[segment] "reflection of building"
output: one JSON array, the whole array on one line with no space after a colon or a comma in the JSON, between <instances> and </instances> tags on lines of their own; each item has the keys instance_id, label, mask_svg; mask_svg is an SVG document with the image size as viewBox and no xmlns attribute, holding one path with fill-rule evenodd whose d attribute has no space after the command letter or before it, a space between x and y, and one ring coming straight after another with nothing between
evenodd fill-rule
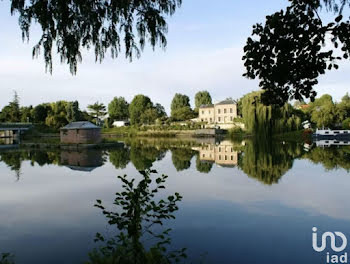
<instances>
[{"instance_id":1,"label":"reflection of building","mask_svg":"<svg viewBox=\"0 0 350 264\"><path fill-rule=\"evenodd\" d=\"M203 145L199 147L195 147L194 150L199 151L199 153L200 161L207 162L213 162L221 166L225 166L229 167L238 165L238 152L234 150L233 145L231 142L226 140L216 144L203 144Z\"/></svg>"},{"instance_id":2,"label":"reflection of building","mask_svg":"<svg viewBox=\"0 0 350 264\"><path fill-rule=\"evenodd\" d=\"M101 142L101 128L91 123L91 122L84 121L82 122L73 122L65 126L66 127L61 128L60 133L61 143L86 144L92 144Z\"/></svg>"},{"instance_id":3,"label":"reflection of building","mask_svg":"<svg viewBox=\"0 0 350 264\"><path fill-rule=\"evenodd\" d=\"M209 124L226 124L233 123L235 117L236 119L237 115L237 104L232 100L226 100L213 105L203 105L199 107L199 121L203 122L207 122Z\"/></svg>"},{"instance_id":4,"label":"reflection of building","mask_svg":"<svg viewBox=\"0 0 350 264\"><path fill-rule=\"evenodd\" d=\"M61 164L68 167L73 170L84 171L89 172L98 167L102 166L103 164L102 152L99 150L83 150L81 151L62 151L61 154Z\"/></svg>"}]
</instances>

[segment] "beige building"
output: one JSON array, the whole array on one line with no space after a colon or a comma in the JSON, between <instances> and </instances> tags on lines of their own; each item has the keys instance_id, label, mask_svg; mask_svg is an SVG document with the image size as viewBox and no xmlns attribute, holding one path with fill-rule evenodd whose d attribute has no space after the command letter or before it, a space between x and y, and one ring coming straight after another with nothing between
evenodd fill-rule
<instances>
[{"instance_id":1,"label":"beige building","mask_svg":"<svg viewBox=\"0 0 350 264\"><path fill-rule=\"evenodd\" d=\"M199 147L193 148L194 150L199 151L199 156L201 161L209 162L213 162L217 164L218 165L225 167L233 167L238 165L238 151L235 151L231 142L226 140L221 142L219 143L221 144L203 144L205 145Z\"/></svg>"},{"instance_id":2,"label":"beige building","mask_svg":"<svg viewBox=\"0 0 350 264\"><path fill-rule=\"evenodd\" d=\"M238 117L237 116L237 105L234 101L230 100L226 100L213 105L202 105L199 109L199 121L202 122L206 122L209 124L229 124L234 122L234 118Z\"/></svg>"}]
</instances>

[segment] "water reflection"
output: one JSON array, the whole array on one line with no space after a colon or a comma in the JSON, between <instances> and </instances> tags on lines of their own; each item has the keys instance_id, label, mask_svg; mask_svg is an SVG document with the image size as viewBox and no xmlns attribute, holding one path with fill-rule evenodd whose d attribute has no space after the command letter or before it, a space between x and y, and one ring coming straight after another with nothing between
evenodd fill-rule
<instances>
[{"instance_id":1,"label":"water reflection","mask_svg":"<svg viewBox=\"0 0 350 264\"><path fill-rule=\"evenodd\" d=\"M293 160L301 156L304 150L302 144L292 143L277 143L271 140L256 139L247 141L242 148L243 153L241 158L239 161L239 168L244 171L247 175L256 179L265 184L271 185L279 182L280 178L289 170L293 167Z\"/></svg>"},{"instance_id":2,"label":"water reflection","mask_svg":"<svg viewBox=\"0 0 350 264\"><path fill-rule=\"evenodd\" d=\"M198 152L200 164L201 163L205 164L210 163L214 163L220 166L225 167L234 167L238 165L238 158L239 152L235 148L235 144L228 140L225 140L214 143L205 143L198 147L192 148Z\"/></svg>"},{"instance_id":3,"label":"water reflection","mask_svg":"<svg viewBox=\"0 0 350 264\"><path fill-rule=\"evenodd\" d=\"M196 257L208 251L208 263L313 263L322 261L310 251L310 234L312 226L317 225L326 230L341 230L349 233L350 210L346 201L349 182L350 147L318 148L314 145L307 149L303 144L256 140L235 141L142 139L126 141L121 147L107 150L80 152L28 150L0 152L0 174L7 177L10 169L20 176L20 183L13 183L12 178L1 177L1 202L0 249L4 252L14 252L17 263L81 263L95 246L93 239L95 232L105 230L105 218L92 207L96 198L101 198L111 209L115 192L123 192L122 184L115 184L116 174L136 175L138 168L154 167L170 176L164 190L163 199L178 191L184 196L174 222L170 226L174 231L172 235L174 248L188 247L188 252ZM99 167L90 172L73 171L65 166ZM42 260L34 261L35 257L42 255ZM188 263L196 263L191 255ZM266 245L266 237L273 237ZM329 170L339 170L329 174ZM290 255L290 259L283 258Z\"/></svg>"},{"instance_id":4,"label":"water reflection","mask_svg":"<svg viewBox=\"0 0 350 264\"><path fill-rule=\"evenodd\" d=\"M241 141L219 140L212 139L208 140L176 141L134 140L127 142L119 147L107 150L81 150L77 151L59 150L9 150L0 152L0 161L6 164L16 175L17 181L20 177L22 161L29 161L33 167L36 163L40 166L53 164L60 166L65 166L73 170L89 172L104 165L108 157L116 169L124 169L130 162L137 171L142 171L152 168L155 162L163 160L168 150L171 154L172 164L178 172L190 169L195 156L195 167L198 172L205 173L210 173L214 165L225 168L239 168L247 175L265 184L270 185L278 183L285 173L291 169L295 159L307 159L316 164L322 164L326 170L330 170L342 168L348 171L350 170L350 146L320 148L314 145L306 149L304 144L292 142L282 143L271 140L260 139L259 138Z\"/></svg>"},{"instance_id":5,"label":"water reflection","mask_svg":"<svg viewBox=\"0 0 350 264\"><path fill-rule=\"evenodd\" d=\"M89 172L103 165L105 161L101 150L83 150L79 151L63 151L60 153L61 165L63 165L73 170Z\"/></svg>"}]
</instances>

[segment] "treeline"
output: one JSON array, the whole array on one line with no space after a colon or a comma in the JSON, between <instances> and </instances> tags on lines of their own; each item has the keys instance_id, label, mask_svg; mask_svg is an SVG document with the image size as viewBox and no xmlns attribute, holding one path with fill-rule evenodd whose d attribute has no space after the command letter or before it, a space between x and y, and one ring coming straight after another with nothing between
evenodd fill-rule
<instances>
[{"instance_id":1,"label":"treeline","mask_svg":"<svg viewBox=\"0 0 350 264\"><path fill-rule=\"evenodd\" d=\"M132 126L133 125L153 124L158 121L162 122L167 121L184 121L198 116L198 108L203 104L212 104L212 99L208 91L200 91L195 96L195 108L192 110L190 103L190 99L187 95L176 93L173 98L171 104L171 111L170 116L168 116L163 106L158 103L153 103L149 97L141 94L135 96L130 104L122 97L116 97L108 104L108 112L110 121L117 120L125 120L129 119Z\"/></svg>"},{"instance_id":2,"label":"treeline","mask_svg":"<svg viewBox=\"0 0 350 264\"><path fill-rule=\"evenodd\" d=\"M177 93L173 97L171 105L171 113L169 117L161 104L152 102L149 97L141 94L135 96L130 103L126 101L124 97L116 97L106 106L102 103L97 102L88 106L86 111L81 110L78 101L60 101L49 103L43 103L36 106L20 106L19 97L15 91L13 100L0 111L0 122L6 123L19 122L29 122L45 126L53 130L56 130L70 122L77 121L90 121L102 126L110 127L115 120L130 120L130 123L137 126L154 124L158 122L175 121L183 121L188 120L197 116L199 106L203 104L212 104L212 99L210 95L207 91L201 91L196 94L195 99L195 108L191 109L190 98L186 95Z\"/></svg>"},{"instance_id":3,"label":"treeline","mask_svg":"<svg viewBox=\"0 0 350 264\"><path fill-rule=\"evenodd\" d=\"M295 107L300 107L303 112L307 117L310 120L319 128L323 127L336 128L350 129L350 97L348 93L344 96L343 96L340 102L334 102L332 96L328 94L326 94L317 99L313 102L306 104L302 102L300 103L296 103Z\"/></svg>"},{"instance_id":4,"label":"treeline","mask_svg":"<svg viewBox=\"0 0 350 264\"><path fill-rule=\"evenodd\" d=\"M313 102L308 103L296 101L293 107L290 103L286 103L282 106L276 105L265 106L262 101L262 91L256 91L246 95L238 101L238 110L243 119L247 133L260 134L270 134L294 131L304 128L302 126L303 121L310 121L314 126L319 128L324 127L350 129L350 98L348 94L343 97L340 102L334 102L331 96L326 94L317 99Z\"/></svg>"}]
</instances>

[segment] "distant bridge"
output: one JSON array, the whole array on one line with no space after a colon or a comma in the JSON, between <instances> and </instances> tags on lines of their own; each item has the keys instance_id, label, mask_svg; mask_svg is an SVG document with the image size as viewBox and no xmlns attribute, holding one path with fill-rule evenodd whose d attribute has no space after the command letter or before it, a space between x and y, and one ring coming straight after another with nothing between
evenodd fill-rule
<instances>
[{"instance_id":1,"label":"distant bridge","mask_svg":"<svg viewBox=\"0 0 350 264\"><path fill-rule=\"evenodd\" d=\"M16 140L20 141L20 136L22 133L22 132L30 130L33 126L33 124L31 123L0 123L0 138L7 138L18 139Z\"/></svg>"}]
</instances>

